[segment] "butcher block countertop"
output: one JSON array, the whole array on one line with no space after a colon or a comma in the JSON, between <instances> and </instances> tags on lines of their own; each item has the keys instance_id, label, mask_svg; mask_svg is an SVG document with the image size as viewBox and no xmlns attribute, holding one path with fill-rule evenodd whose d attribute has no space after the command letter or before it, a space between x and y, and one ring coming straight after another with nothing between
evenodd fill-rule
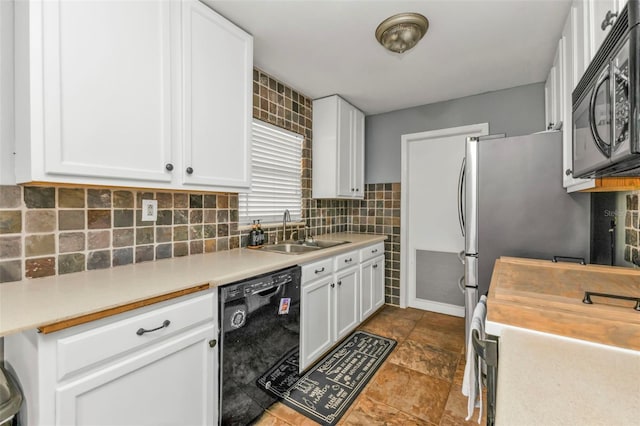
<instances>
[{"instance_id":1,"label":"butcher block countertop","mask_svg":"<svg viewBox=\"0 0 640 426\"><path fill-rule=\"evenodd\" d=\"M554 263L550 261L502 257L496 261L487 302L487 333L499 336L506 327L518 327L621 348L640 351L640 311L634 310L635 302L592 296L593 305L582 302L586 291L640 298L640 270L620 267L566 263Z\"/></svg>"},{"instance_id":2,"label":"butcher block countertop","mask_svg":"<svg viewBox=\"0 0 640 426\"><path fill-rule=\"evenodd\" d=\"M181 257L118 267L0 284L0 336L84 317L99 318L102 312L118 313L122 309L133 308L157 301L234 282L265 273L358 249L385 240L385 235L338 233L319 236L317 240L330 240L349 241L350 243L299 255L288 255L260 250L240 249Z\"/></svg>"}]
</instances>

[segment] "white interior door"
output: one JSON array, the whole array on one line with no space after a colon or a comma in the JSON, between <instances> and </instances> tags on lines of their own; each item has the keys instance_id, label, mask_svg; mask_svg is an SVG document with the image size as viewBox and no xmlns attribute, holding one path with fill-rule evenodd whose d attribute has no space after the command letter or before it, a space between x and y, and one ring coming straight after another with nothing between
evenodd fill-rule
<instances>
[{"instance_id":1,"label":"white interior door","mask_svg":"<svg viewBox=\"0 0 640 426\"><path fill-rule=\"evenodd\" d=\"M402 136L402 174L401 265L401 305L414 307L452 315L464 316L464 297L458 286L458 281L464 273L464 268L458 257L458 253L464 250L464 240L458 216L458 202L460 171L465 152L465 139L470 136L488 135L488 123L475 125L411 134Z\"/></svg>"}]
</instances>

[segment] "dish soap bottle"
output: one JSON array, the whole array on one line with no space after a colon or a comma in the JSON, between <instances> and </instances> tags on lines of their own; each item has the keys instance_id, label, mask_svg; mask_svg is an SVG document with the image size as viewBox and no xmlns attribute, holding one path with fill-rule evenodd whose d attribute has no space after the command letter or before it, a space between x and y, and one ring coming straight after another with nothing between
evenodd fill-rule
<instances>
[{"instance_id":1,"label":"dish soap bottle","mask_svg":"<svg viewBox=\"0 0 640 426\"><path fill-rule=\"evenodd\" d=\"M257 220L257 229L256 229L258 236L257 241L259 246L262 246L265 242L265 234L261 227L260 220Z\"/></svg>"},{"instance_id":2,"label":"dish soap bottle","mask_svg":"<svg viewBox=\"0 0 640 426\"><path fill-rule=\"evenodd\" d=\"M259 246L259 240L258 242L259 237L258 230L257 232L256 220L253 220L253 223L252 228L249 234L248 245L250 247L255 247Z\"/></svg>"}]
</instances>

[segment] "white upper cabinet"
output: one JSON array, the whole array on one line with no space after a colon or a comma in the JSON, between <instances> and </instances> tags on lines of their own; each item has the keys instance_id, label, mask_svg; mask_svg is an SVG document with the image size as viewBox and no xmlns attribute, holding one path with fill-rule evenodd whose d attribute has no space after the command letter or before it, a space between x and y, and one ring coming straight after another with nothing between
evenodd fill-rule
<instances>
[{"instance_id":1,"label":"white upper cabinet","mask_svg":"<svg viewBox=\"0 0 640 426\"><path fill-rule=\"evenodd\" d=\"M313 198L364 198L364 114L359 110L338 96L335 95L313 101L313 162L314 166L313 181Z\"/></svg>"},{"instance_id":2,"label":"white upper cabinet","mask_svg":"<svg viewBox=\"0 0 640 426\"><path fill-rule=\"evenodd\" d=\"M564 42L560 39L557 49L553 64L549 72L545 86L545 113L546 129L550 130L559 125L560 121L564 123L564 117L562 112L563 96L562 80L563 72L563 58Z\"/></svg>"},{"instance_id":3,"label":"white upper cabinet","mask_svg":"<svg viewBox=\"0 0 640 426\"><path fill-rule=\"evenodd\" d=\"M252 37L198 1L183 1L183 80L185 121L184 126L184 161L182 175L184 184L242 189L250 187L250 147L252 94Z\"/></svg>"},{"instance_id":4,"label":"white upper cabinet","mask_svg":"<svg viewBox=\"0 0 640 426\"><path fill-rule=\"evenodd\" d=\"M588 8L588 22L591 29L589 40L590 44L590 54L589 59L593 58L608 33L611 29L620 12L626 3L626 0L586 0Z\"/></svg>"},{"instance_id":5,"label":"white upper cabinet","mask_svg":"<svg viewBox=\"0 0 640 426\"><path fill-rule=\"evenodd\" d=\"M559 119L563 121L563 167L562 174L563 186L570 192L596 187L594 179L575 179L572 174L573 138L572 129L572 93L582 77L592 59L613 25L619 13L626 4L626 0L574 0L566 20L554 62L545 86L545 117L547 125Z\"/></svg>"},{"instance_id":6,"label":"white upper cabinet","mask_svg":"<svg viewBox=\"0 0 640 426\"><path fill-rule=\"evenodd\" d=\"M18 182L51 182L176 189L186 189L185 184L195 184L211 190L249 188L250 83L252 63L252 38L196 0L170 1L33 1L15 2L16 124L16 177Z\"/></svg>"},{"instance_id":7,"label":"white upper cabinet","mask_svg":"<svg viewBox=\"0 0 640 426\"><path fill-rule=\"evenodd\" d=\"M589 45L587 40L588 34L586 28L584 16L586 8L583 2L574 2L567 17L560 42L563 49L563 69L561 74L562 82L562 94L561 113L564 118L563 133L563 163L562 174L563 186L571 191L593 186L593 179L575 179L572 174L573 156L573 143L572 106L572 93L588 64L587 53L586 49Z\"/></svg>"}]
</instances>

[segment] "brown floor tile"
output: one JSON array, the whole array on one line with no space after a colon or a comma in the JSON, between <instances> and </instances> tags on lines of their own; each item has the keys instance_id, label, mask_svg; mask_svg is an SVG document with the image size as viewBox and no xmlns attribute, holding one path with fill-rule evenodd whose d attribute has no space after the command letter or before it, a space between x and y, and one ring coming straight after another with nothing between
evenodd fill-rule
<instances>
[{"instance_id":1,"label":"brown floor tile","mask_svg":"<svg viewBox=\"0 0 640 426\"><path fill-rule=\"evenodd\" d=\"M464 331L452 333L452 332L441 331L434 328L415 327L408 337L409 339L423 343L435 347L460 354L464 347Z\"/></svg>"},{"instance_id":2,"label":"brown floor tile","mask_svg":"<svg viewBox=\"0 0 640 426\"><path fill-rule=\"evenodd\" d=\"M364 391L366 396L374 400L385 404L425 421L438 424L444 411L450 387L450 382L434 378L391 363L385 363L379 370L370 384Z\"/></svg>"},{"instance_id":3,"label":"brown floor tile","mask_svg":"<svg viewBox=\"0 0 640 426\"><path fill-rule=\"evenodd\" d=\"M385 305L376 315L391 315L395 317L416 321L420 320L424 316L424 311L418 309L412 308L405 308L405 309L395 306L389 305Z\"/></svg>"},{"instance_id":4,"label":"brown floor tile","mask_svg":"<svg viewBox=\"0 0 640 426\"><path fill-rule=\"evenodd\" d=\"M441 426L458 425L478 425L477 421L479 413L479 408L476 408L472 417L469 421L465 421L467 414L467 397L464 396L461 391L461 384L454 383L451 388L451 389L440 424ZM486 394L483 393L483 413L480 425L486 425Z\"/></svg>"},{"instance_id":5,"label":"brown floor tile","mask_svg":"<svg viewBox=\"0 0 640 426\"><path fill-rule=\"evenodd\" d=\"M435 348L426 344L409 339L407 339L397 347L390 356L388 360L390 362L419 372L433 377L451 382L459 360L459 354L441 349Z\"/></svg>"},{"instance_id":6,"label":"brown floor tile","mask_svg":"<svg viewBox=\"0 0 640 426\"><path fill-rule=\"evenodd\" d=\"M464 336L464 326L465 328L464 318L451 316L432 312L425 311L421 319L416 324L416 328L421 329L432 329L453 334L460 333Z\"/></svg>"},{"instance_id":7,"label":"brown floor tile","mask_svg":"<svg viewBox=\"0 0 640 426\"><path fill-rule=\"evenodd\" d=\"M254 426L290 426L290 424L272 415L268 412L265 412L258 420L253 423Z\"/></svg>"},{"instance_id":8,"label":"brown floor tile","mask_svg":"<svg viewBox=\"0 0 640 426\"><path fill-rule=\"evenodd\" d=\"M410 308L404 309L387 305L378 312L366 323L362 325L360 329L397 340L399 344L340 420L337 425L438 425L442 426L465 425L477 425L478 408L471 421L465 422L467 398L462 395L461 390L465 364L464 347L464 319ZM297 425L309 426L318 424L281 403L275 403L256 424L261 425ZM482 425L486 424L486 393L483 393L483 414Z\"/></svg>"},{"instance_id":9,"label":"brown floor tile","mask_svg":"<svg viewBox=\"0 0 640 426\"><path fill-rule=\"evenodd\" d=\"M392 338L400 343L407 337L415 326L416 322L412 320L403 318L395 317L388 315L376 315L375 317L360 327L360 329L385 337Z\"/></svg>"},{"instance_id":10,"label":"brown floor tile","mask_svg":"<svg viewBox=\"0 0 640 426\"><path fill-rule=\"evenodd\" d=\"M308 426L319 425L316 422L308 418L302 414L287 406L282 403L278 402L268 408L268 413L292 425Z\"/></svg>"},{"instance_id":11,"label":"brown floor tile","mask_svg":"<svg viewBox=\"0 0 640 426\"><path fill-rule=\"evenodd\" d=\"M376 401L365 396L359 399L358 403L354 403L353 408L337 425L348 425L350 426L363 425L429 425L425 421L411 416L385 404Z\"/></svg>"}]
</instances>

